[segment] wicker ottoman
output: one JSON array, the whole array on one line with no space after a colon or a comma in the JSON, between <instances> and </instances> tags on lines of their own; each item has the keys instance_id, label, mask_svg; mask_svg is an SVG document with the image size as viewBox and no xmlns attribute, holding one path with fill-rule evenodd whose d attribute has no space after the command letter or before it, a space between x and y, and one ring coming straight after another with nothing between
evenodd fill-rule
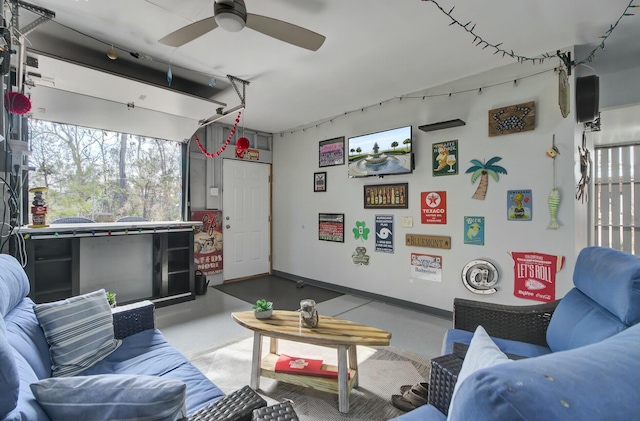
<instances>
[{"instance_id":1,"label":"wicker ottoman","mask_svg":"<svg viewBox=\"0 0 640 421\"><path fill-rule=\"evenodd\" d=\"M251 421L252 413L254 409L260 408L266 406L266 401L248 386L244 387L225 396L216 402L193 413L189 416L189 421Z\"/></svg>"},{"instance_id":2,"label":"wicker ottoman","mask_svg":"<svg viewBox=\"0 0 640 421\"><path fill-rule=\"evenodd\" d=\"M252 421L300 421L292 406L291 402L286 401L275 405L274 405L253 410L253 416Z\"/></svg>"}]
</instances>

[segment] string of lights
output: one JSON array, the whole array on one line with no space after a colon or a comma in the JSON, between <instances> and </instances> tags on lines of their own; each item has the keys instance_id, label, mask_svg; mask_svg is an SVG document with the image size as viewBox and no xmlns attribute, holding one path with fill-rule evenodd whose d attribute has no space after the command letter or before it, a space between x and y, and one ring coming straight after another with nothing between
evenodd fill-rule
<instances>
[{"instance_id":1,"label":"string of lights","mask_svg":"<svg viewBox=\"0 0 640 421\"><path fill-rule=\"evenodd\" d=\"M559 51L555 54L543 54L537 57L528 57L516 54L512 51L508 51L501 47L503 43L494 44L487 41L475 32L476 25L470 21L464 24L453 17L452 13L456 6L447 11L438 4L436 0L420 0L424 2L431 2L450 18L451 22L449 26L456 25L462 28L474 37L473 44L476 46L482 46L483 49L490 48L494 50L494 54L501 54L502 58L506 56L517 59L519 63L529 62L543 64L545 60L556 57L560 57L564 64L569 69L585 63L590 62L594 59L597 51L605 48L605 42L619 24L623 17L630 16L636 16L629 10L640 6L632 4L637 0L631 0L626 8L614 24L602 35L598 38L602 39L601 43L596 47L583 59L577 62L574 61L566 62L567 54ZM411 99L417 99L424 100L428 98L456 95L471 92L476 92L480 95L484 89L505 84L512 83L516 86L519 80L549 72L551 70L545 70L512 81L500 82L495 84L462 91L440 94L396 97L371 105L343 113L300 129L288 130L278 133L282 137L285 133L292 134L299 132L304 132L308 129L313 127L317 128L328 123L332 123L338 118L343 117L358 112L363 112L368 109L396 100ZM555 72L558 69L551 69Z\"/></svg>"},{"instance_id":2,"label":"string of lights","mask_svg":"<svg viewBox=\"0 0 640 421\"><path fill-rule=\"evenodd\" d=\"M392 101L415 100L424 100L429 98L446 97L450 98L457 95L473 92L480 94L486 89L507 84L513 84L514 87L518 85L521 80L551 72L559 71L558 67L540 71L511 80L496 83L477 88L472 88L453 92L421 95L406 95L395 97L373 104L353 110L342 113L303 128L288 130L278 133L282 137L286 134L293 134L299 132L306 132L307 129L314 128L318 128L323 125L332 123L337 119L347 116L354 113L363 112L369 109L383 105Z\"/></svg>"},{"instance_id":3,"label":"string of lights","mask_svg":"<svg viewBox=\"0 0 640 421\"><path fill-rule=\"evenodd\" d=\"M494 51L494 55L499 53L503 59L506 56L516 59L520 63L531 62L535 65L537 63L541 64L547 59L553 58L557 55L546 53L536 57L529 57L517 54L512 50L506 50L502 47L503 42L495 44L487 41L475 31L476 24L471 21L464 24L453 17L452 13L456 6L447 11L435 0L420 0L423 2L429 2L434 4L440 11L451 19L449 26L456 25L472 35L474 38L472 42L475 46L482 47L482 49L490 48ZM569 63L572 67L592 61L596 53L600 49L604 49L605 41L611 34L624 16L635 16L629 10L640 6L632 4L636 0L631 0L616 22L602 35L598 38L602 39L601 43L596 47L583 59L577 62Z\"/></svg>"},{"instance_id":4,"label":"string of lights","mask_svg":"<svg viewBox=\"0 0 640 421\"><path fill-rule=\"evenodd\" d=\"M599 49L604 49L606 40L611 34L621 21L623 17L628 16L635 16L635 13L630 13L630 9L640 7L640 5L632 5L635 0L631 0L625 10L614 24L602 35L598 38L602 39L601 43L596 47L583 59L576 63L574 63L574 67L578 65L593 61L595 57L596 53Z\"/></svg>"}]
</instances>

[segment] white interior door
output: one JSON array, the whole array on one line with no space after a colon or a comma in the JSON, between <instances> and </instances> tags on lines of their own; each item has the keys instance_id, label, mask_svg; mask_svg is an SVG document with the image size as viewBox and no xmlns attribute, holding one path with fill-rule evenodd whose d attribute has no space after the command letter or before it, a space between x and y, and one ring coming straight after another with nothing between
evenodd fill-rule
<instances>
[{"instance_id":1,"label":"white interior door","mask_svg":"<svg viewBox=\"0 0 640 421\"><path fill-rule=\"evenodd\" d=\"M223 194L222 198L223 216L223 250L224 280L248 277L270 272L270 165L266 164L232 159L223 159Z\"/></svg>"}]
</instances>

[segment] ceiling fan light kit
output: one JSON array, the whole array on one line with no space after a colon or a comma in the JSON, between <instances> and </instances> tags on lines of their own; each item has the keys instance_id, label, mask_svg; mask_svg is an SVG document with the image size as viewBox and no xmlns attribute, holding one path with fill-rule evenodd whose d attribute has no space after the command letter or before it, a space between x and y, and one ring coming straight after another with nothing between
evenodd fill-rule
<instances>
[{"instance_id":1,"label":"ceiling fan light kit","mask_svg":"<svg viewBox=\"0 0 640 421\"><path fill-rule=\"evenodd\" d=\"M240 1L234 5L234 1L226 2L219 1L214 4L214 18L218 26L230 32L238 32L244 28L246 24L247 14L244 2Z\"/></svg>"}]
</instances>

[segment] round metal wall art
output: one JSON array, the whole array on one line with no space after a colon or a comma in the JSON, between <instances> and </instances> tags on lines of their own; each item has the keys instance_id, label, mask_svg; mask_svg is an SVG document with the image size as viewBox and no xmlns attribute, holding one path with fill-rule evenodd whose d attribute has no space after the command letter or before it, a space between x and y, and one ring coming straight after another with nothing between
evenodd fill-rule
<instances>
[{"instance_id":1,"label":"round metal wall art","mask_svg":"<svg viewBox=\"0 0 640 421\"><path fill-rule=\"evenodd\" d=\"M462 281L465 287L470 291L477 294L492 294L498 291L494 286L495 286L499 279L499 274L495 266L490 261L477 259L471 261L465 265L462 271Z\"/></svg>"}]
</instances>

